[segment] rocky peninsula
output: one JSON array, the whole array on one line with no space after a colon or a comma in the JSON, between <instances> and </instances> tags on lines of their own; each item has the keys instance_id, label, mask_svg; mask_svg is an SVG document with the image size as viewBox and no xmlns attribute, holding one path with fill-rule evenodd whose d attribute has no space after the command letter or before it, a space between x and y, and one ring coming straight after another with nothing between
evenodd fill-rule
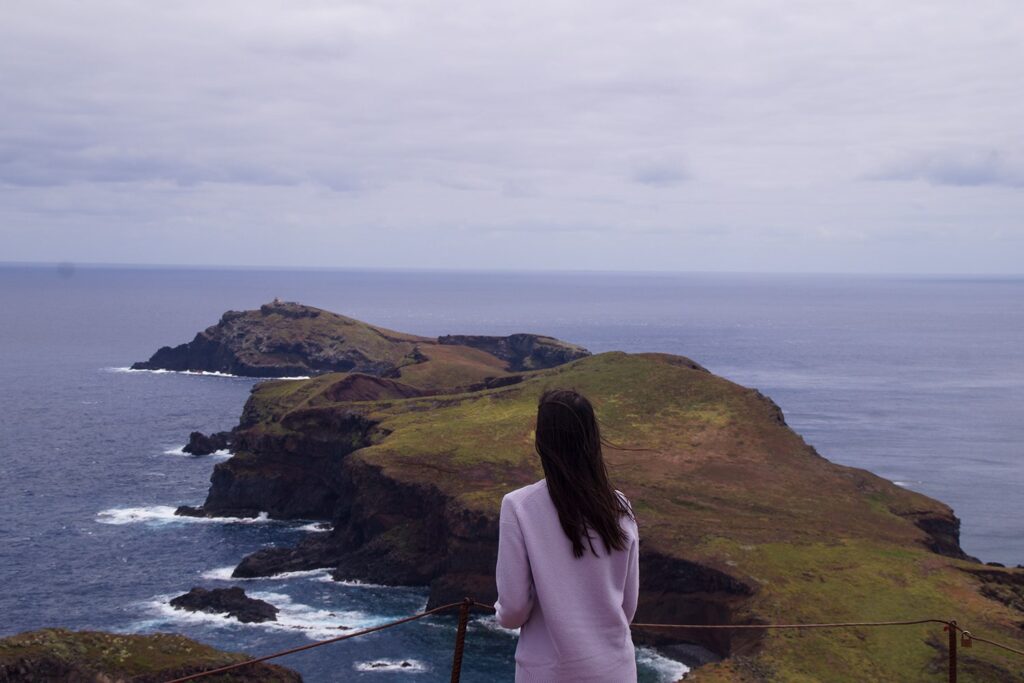
<instances>
[{"instance_id":1,"label":"rocky peninsula","mask_svg":"<svg viewBox=\"0 0 1024 683\"><path fill-rule=\"evenodd\" d=\"M276 302L253 312L230 313L183 348L159 351L150 362L169 367L285 375L316 374L308 380L257 383L236 426L227 434L235 455L214 467L207 501L182 513L330 520L332 531L310 535L295 546L260 550L243 559L235 571L237 577L328 567L335 578L430 586L431 606L467 596L493 601L499 500L505 492L543 477L531 443L537 396L548 387L575 387L592 399L611 447L605 450L611 477L634 503L642 536L639 622L728 624L953 618L974 631L1024 648L1024 571L982 565L959 546L959 521L948 506L862 470L838 465L822 457L787 425L779 407L759 392L716 376L688 358L663 353L589 353L577 346L539 335L415 337L307 307ZM683 641L701 645L723 658L694 671L688 681L866 680L919 681L940 675L945 665L945 636L924 626L880 631L694 631L684 636L638 632L635 639L666 645ZM990 647L961 652L961 671L966 680L1014 680L1024 663ZM330 320L347 332L329 344L321 326Z\"/></svg>"}]
</instances>

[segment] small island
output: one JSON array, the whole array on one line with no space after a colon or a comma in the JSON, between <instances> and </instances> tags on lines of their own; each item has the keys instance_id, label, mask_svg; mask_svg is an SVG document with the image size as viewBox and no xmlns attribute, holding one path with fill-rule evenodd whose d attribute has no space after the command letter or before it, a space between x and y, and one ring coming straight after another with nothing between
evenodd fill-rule
<instances>
[{"instance_id":1,"label":"small island","mask_svg":"<svg viewBox=\"0 0 1024 683\"><path fill-rule=\"evenodd\" d=\"M210 372L252 377L289 377L315 375L331 372L352 372L384 377L396 376L404 366L423 363L435 357L460 356L466 361L504 372L551 367L588 354L585 349L542 335L521 333L505 337L460 335L431 338L397 332L313 307L275 300L253 311L226 311L218 323L198 333L192 341L175 347L162 347L147 361L133 363L131 369Z\"/></svg>"}]
</instances>

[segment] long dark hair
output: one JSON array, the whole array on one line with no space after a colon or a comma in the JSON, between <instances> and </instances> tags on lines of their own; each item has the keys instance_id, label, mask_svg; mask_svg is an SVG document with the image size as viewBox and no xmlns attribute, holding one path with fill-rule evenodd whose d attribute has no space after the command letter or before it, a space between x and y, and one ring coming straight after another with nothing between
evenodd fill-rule
<instances>
[{"instance_id":1,"label":"long dark hair","mask_svg":"<svg viewBox=\"0 0 1024 683\"><path fill-rule=\"evenodd\" d=\"M633 517L633 512L610 484L602 452L602 440L598 423L592 406L586 397L572 389L550 389L540 396L536 424L535 448L540 458L551 498L557 511L562 528L572 543L574 556L578 558L584 554L584 537L592 553L597 556L589 530L596 531L604 543L606 551L626 549L627 536L618 523L622 515Z\"/></svg>"}]
</instances>

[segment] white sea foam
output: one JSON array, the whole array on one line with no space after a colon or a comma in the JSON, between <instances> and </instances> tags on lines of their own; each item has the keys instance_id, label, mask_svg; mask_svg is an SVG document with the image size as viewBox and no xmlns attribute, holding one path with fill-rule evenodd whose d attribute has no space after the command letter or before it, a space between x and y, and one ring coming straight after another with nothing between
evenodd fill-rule
<instances>
[{"instance_id":1,"label":"white sea foam","mask_svg":"<svg viewBox=\"0 0 1024 683\"><path fill-rule=\"evenodd\" d=\"M189 453L184 450L185 446L180 446L180 447L168 449L163 451L164 454L192 458L226 459L232 457L232 453L227 449L220 449L206 455L201 456Z\"/></svg>"},{"instance_id":2,"label":"white sea foam","mask_svg":"<svg viewBox=\"0 0 1024 683\"><path fill-rule=\"evenodd\" d=\"M310 532L318 532L318 533L331 531L331 527L329 524L322 522L314 522L296 527L299 530Z\"/></svg>"},{"instance_id":3,"label":"white sea foam","mask_svg":"<svg viewBox=\"0 0 1024 683\"><path fill-rule=\"evenodd\" d=\"M427 667L423 662L413 659L400 660L384 659L360 662L354 663L354 669L359 672L418 673L422 673L427 671Z\"/></svg>"},{"instance_id":4,"label":"white sea foam","mask_svg":"<svg viewBox=\"0 0 1024 683\"><path fill-rule=\"evenodd\" d=\"M518 636L521 630L517 629L509 629L502 626L498 623L494 615L487 615L485 616L480 616L475 618L474 621L486 629L511 636Z\"/></svg>"},{"instance_id":5,"label":"white sea foam","mask_svg":"<svg viewBox=\"0 0 1024 683\"><path fill-rule=\"evenodd\" d=\"M675 683L691 670L684 664L666 657L651 648L641 646L636 648L637 659L639 663L651 668L657 673L659 681L663 683Z\"/></svg>"},{"instance_id":6,"label":"white sea foam","mask_svg":"<svg viewBox=\"0 0 1024 683\"><path fill-rule=\"evenodd\" d=\"M232 574L235 568L234 566L227 566L208 570L200 574L201 578L208 580L226 581L251 580L247 578L242 579L233 577Z\"/></svg>"},{"instance_id":7,"label":"white sea foam","mask_svg":"<svg viewBox=\"0 0 1024 683\"><path fill-rule=\"evenodd\" d=\"M388 618L368 615L360 611L319 609L305 604L293 602L289 595L281 593L256 591L248 595L253 598L266 601L278 608L277 620L258 623L243 623L228 615L189 611L172 607L169 603L174 595L162 595L144 603L145 608L155 618L145 621L145 627L157 626L167 622L181 622L231 628L248 627L276 631L301 632L310 639L317 640L340 635L348 631L366 628L388 622Z\"/></svg>"},{"instance_id":8,"label":"white sea foam","mask_svg":"<svg viewBox=\"0 0 1024 683\"><path fill-rule=\"evenodd\" d=\"M129 367L108 367L107 371L119 373L139 373L162 374L175 374L201 376L245 379L249 380L258 379L265 379L298 380L309 379L311 376L293 376L283 377L263 376L253 377L215 371L194 371L190 370L178 371L163 369L137 369Z\"/></svg>"},{"instance_id":9,"label":"white sea foam","mask_svg":"<svg viewBox=\"0 0 1024 683\"><path fill-rule=\"evenodd\" d=\"M194 523L247 524L264 523L278 520L271 520L266 512L260 512L258 516L254 518L222 517L195 517L175 515L175 507L162 505L149 506L116 508L111 508L97 512L97 521L104 524L119 525L138 523L145 523L155 527L173 523Z\"/></svg>"},{"instance_id":10,"label":"white sea foam","mask_svg":"<svg viewBox=\"0 0 1024 683\"><path fill-rule=\"evenodd\" d=\"M337 584L349 587L370 588L394 588L394 586L386 586L381 584L377 584L365 582L355 579L335 580L328 574L325 575L317 577L314 580L327 583Z\"/></svg>"},{"instance_id":11,"label":"white sea foam","mask_svg":"<svg viewBox=\"0 0 1024 683\"><path fill-rule=\"evenodd\" d=\"M208 580L225 581L248 581L271 580L281 580L299 578L310 578L316 580L328 575L330 570L327 568L318 568L318 569L283 572L267 576L241 578L231 576L235 568L231 566L227 566L208 570L202 573L201 577Z\"/></svg>"},{"instance_id":12,"label":"white sea foam","mask_svg":"<svg viewBox=\"0 0 1024 683\"><path fill-rule=\"evenodd\" d=\"M215 371L194 371L188 370L182 371L178 371L163 369L139 369L128 367L109 367L107 371L118 373L138 373L161 374L177 374L203 376L238 378L243 376Z\"/></svg>"}]
</instances>

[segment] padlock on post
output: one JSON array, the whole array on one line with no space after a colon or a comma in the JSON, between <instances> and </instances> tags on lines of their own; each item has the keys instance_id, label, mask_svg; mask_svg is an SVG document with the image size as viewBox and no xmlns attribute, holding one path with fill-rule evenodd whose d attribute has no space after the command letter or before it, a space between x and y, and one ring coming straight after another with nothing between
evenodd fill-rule
<instances>
[{"instance_id":1,"label":"padlock on post","mask_svg":"<svg viewBox=\"0 0 1024 683\"><path fill-rule=\"evenodd\" d=\"M970 632L965 630L961 634L961 641L960 645L964 648L968 648L972 647L972 638Z\"/></svg>"}]
</instances>

